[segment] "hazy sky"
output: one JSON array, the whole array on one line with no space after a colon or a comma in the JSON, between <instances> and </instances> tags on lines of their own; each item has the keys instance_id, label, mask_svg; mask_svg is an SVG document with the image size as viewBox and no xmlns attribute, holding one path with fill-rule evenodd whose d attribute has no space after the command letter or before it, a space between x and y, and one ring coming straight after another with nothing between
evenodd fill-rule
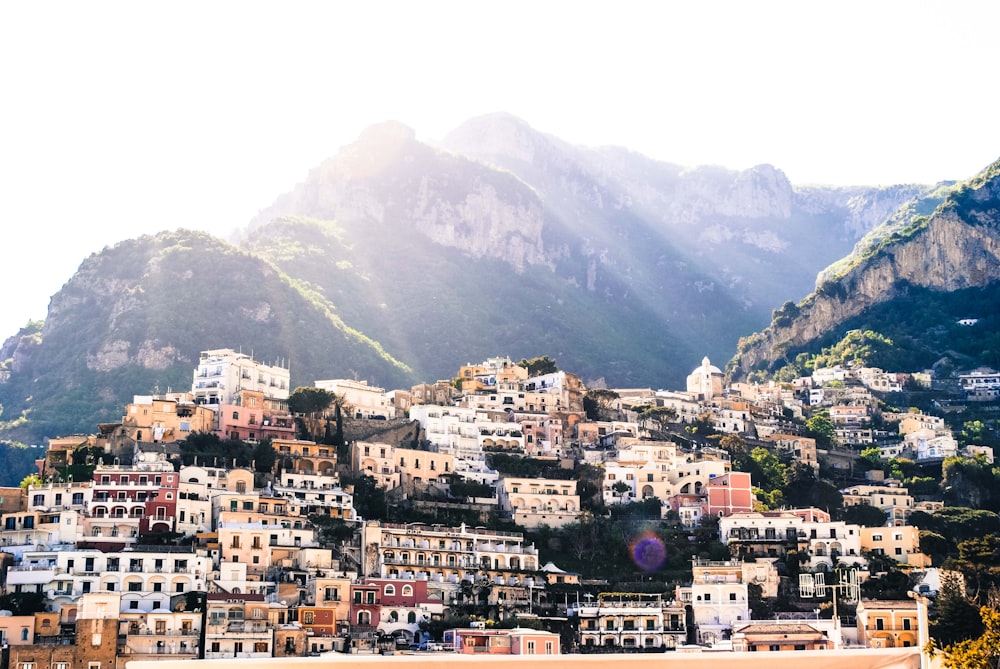
<instances>
[{"instance_id":1,"label":"hazy sky","mask_svg":"<svg viewBox=\"0 0 1000 669\"><path fill-rule=\"evenodd\" d=\"M49 300L89 254L127 238L183 226L224 235L247 221L369 125L392 118L413 127L420 139L438 139L469 117L499 111L514 113L537 129L581 145L616 144L670 162L746 168L766 161L784 170L793 183L881 184L967 178L1000 156L996 65L1000 60L1000 3L973 1L649 1L436 2L432 0L337 2L73 2L0 3L0 212L3 238L1 339L32 318L44 318Z\"/></svg>"}]
</instances>

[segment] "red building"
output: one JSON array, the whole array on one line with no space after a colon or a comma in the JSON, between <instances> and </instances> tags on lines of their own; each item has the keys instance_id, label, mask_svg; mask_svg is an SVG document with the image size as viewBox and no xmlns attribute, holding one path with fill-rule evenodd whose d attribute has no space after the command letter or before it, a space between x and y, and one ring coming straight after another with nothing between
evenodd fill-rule
<instances>
[{"instance_id":1,"label":"red building","mask_svg":"<svg viewBox=\"0 0 1000 669\"><path fill-rule=\"evenodd\" d=\"M175 531L179 475L172 471L155 471L135 469L118 466L97 467L93 475L94 489L90 513L93 518L104 518L128 521L140 534Z\"/></svg>"},{"instance_id":2,"label":"red building","mask_svg":"<svg viewBox=\"0 0 1000 669\"><path fill-rule=\"evenodd\" d=\"M745 472L729 472L723 475L711 478L705 487L706 501L706 514L718 517L730 515L736 513L753 511L754 496L753 494L750 474Z\"/></svg>"}]
</instances>

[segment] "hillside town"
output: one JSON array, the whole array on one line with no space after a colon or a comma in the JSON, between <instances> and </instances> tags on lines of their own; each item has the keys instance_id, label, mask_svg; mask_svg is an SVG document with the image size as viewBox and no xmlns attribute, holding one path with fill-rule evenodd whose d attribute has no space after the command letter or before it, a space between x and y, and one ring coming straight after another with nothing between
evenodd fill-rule
<instances>
[{"instance_id":1,"label":"hillside town","mask_svg":"<svg viewBox=\"0 0 1000 669\"><path fill-rule=\"evenodd\" d=\"M332 401L301 411L287 364L267 365L233 349L203 350L188 391L135 396L118 421L99 425L94 433L53 438L37 472L20 487L0 490L3 593L9 609L0 619L4 665L28 669L122 668L131 660L291 657L337 652L386 654L448 650L459 653L550 655L575 652L770 651L922 646L928 639L928 604L944 576L924 551L911 515L941 510L944 500L910 490L881 463L935 464L957 456L993 463L993 451L985 444L961 444L942 418L956 404L942 405L941 416L910 410L887 411L881 396L933 382L929 375L831 367L786 384L726 384L723 372L706 358L689 374L685 390L587 388L579 377L541 361L539 370L502 356L459 367L454 378L391 391L351 379L317 379L304 388ZM552 543L532 540L630 508L638 508L691 541L707 532L711 548L692 545L684 577L672 583L656 577L668 550L655 531L633 538L632 557L639 587L616 591L607 577L566 566ZM878 524L854 522L831 508L767 503L753 472L737 466L740 451L770 458L807 478L834 471L844 509L859 507L881 511ZM990 402L1000 397L1000 375L981 369L959 377L963 403ZM863 585L885 573L887 564L907 575L911 596L866 598ZM188 446L207 436L247 446L253 458L195 452ZM755 618L755 604L791 593L797 609ZM397 510L395 515L365 512L376 498ZM816 415L829 422L819 436L804 427ZM399 522L400 509L412 510L411 522Z\"/></svg>"}]
</instances>

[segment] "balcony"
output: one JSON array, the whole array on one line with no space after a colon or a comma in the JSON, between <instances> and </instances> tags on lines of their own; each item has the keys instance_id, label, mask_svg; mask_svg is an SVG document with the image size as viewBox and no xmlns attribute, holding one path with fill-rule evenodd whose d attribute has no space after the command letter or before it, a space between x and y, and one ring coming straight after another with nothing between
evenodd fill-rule
<instances>
[{"instance_id":1,"label":"balcony","mask_svg":"<svg viewBox=\"0 0 1000 669\"><path fill-rule=\"evenodd\" d=\"M125 636L154 637L162 637L177 638L196 637L200 634L198 630L192 629L169 630L157 631L156 630L143 630L129 631Z\"/></svg>"}]
</instances>

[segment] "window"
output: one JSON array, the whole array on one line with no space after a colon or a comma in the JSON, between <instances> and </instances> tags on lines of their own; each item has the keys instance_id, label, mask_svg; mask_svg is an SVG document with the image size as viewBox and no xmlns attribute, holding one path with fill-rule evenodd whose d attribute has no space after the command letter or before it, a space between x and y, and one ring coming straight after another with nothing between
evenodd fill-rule
<instances>
[{"instance_id":1,"label":"window","mask_svg":"<svg viewBox=\"0 0 1000 669\"><path fill-rule=\"evenodd\" d=\"M549 655L554 654L554 645L552 641L546 641L545 644L545 654Z\"/></svg>"},{"instance_id":2,"label":"window","mask_svg":"<svg viewBox=\"0 0 1000 669\"><path fill-rule=\"evenodd\" d=\"M314 612L310 611L306 611L303 615L303 624L314 624Z\"/></svg>"},{"instance_id":3,"label":"window","mask_svg":"<svg viewBox=\"0 0 1000 669\"><path fill-rule=\"evenodd\" d=\"M527 654L535 654L535 641L531 640L527 641Z\"/></svg>"},{"instance_id":4,"label":"window","mask_svg":"<svg viewBox=\"0 0 1000 669\"><path fill-rule=\"evenodd\" d=\"M732 601L736 601L737 597L737 595L734 591L733 593L729 593L729 600Z\"/></svg>"}]
</instances>

